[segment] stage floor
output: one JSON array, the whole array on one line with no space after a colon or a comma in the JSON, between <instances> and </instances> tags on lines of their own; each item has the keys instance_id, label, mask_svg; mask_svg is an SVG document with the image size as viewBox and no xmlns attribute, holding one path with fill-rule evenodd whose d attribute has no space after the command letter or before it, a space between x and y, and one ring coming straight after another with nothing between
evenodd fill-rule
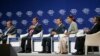
<instances>
[{"instance_id":1,"label":"stage floor","mask_svg":"<svg viewBox=\"0 0 100 56\"><path fill-rule=\"evenodd\" d=\"M18 56L78 56L78 55L74 55L68 54L70 55L66 54L50 54L42 53L44 54L40 53L42 54L36 53L18 53ZM100 54L89 54L87 55L79 55L81 56L100 56Z\"/></svg>"}]
</instances>

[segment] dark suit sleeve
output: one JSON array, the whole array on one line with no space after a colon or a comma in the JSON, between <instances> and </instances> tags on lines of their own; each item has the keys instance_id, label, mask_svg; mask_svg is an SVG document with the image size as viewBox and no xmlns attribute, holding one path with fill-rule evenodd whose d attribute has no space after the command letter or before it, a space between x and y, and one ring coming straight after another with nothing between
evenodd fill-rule
<instances>
[{"instance_id":1,"label":"dark suit sleeve","mask_svg":"<svg viewBox=\"0 0 100 56\"><path fill-rule=\"evenodd\" d=\"M41 32L42 28L42 25L39 25L35 27L33 34L37 34L37 33Z\"/></svg>"},{"instance_id":2,"label":"dark suit sleeve","mask_svg":"<svg viewBox=\"0 0 100 56\"><path fill-rule=\"evenodd\" d=\"M11 28L13 29L9 31L9 35L10 34L12 35L17 34L17 30L14 26L14 28Z\"/></svg>"},{"instance_id":3,"label":"dark suit sleeve","mask_svg":"<svg viewBox=\"0 0 100 56\"><path fill-rule=\"evenodd\" d=\"M66 29L67 28L63 25L62 25L57 29L54 31L58 34L63 34Z\"/></svg>"},{"instance_id":4,"label":"dark suit sleeve","mask_svg":"<svg viewBox=\"0 0 100 56\"><path fill-rule=\"evenodd\" d=\"M100 24L96 24L98 25L95 25L93 29L92 29L86 34L92 34L97 32L100 31Z\"/></svg>"}]
</instances>

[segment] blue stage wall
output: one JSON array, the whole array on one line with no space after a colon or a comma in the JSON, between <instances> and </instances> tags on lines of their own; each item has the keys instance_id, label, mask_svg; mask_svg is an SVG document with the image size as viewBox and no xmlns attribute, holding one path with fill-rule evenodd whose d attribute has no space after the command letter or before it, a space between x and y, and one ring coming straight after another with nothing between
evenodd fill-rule
<instances>
[{"instance_id":1,"label":"blue stage wall","mask_svg":"<svg viewBox=\"0 0 100 56\"><path fill-rule=\"evenodd\" d=\"M85 27L91 28L92 25L91 20L93 16L100 16L100 0L0 0L0 28L3 29L4 29L4 27L6 20L10 20L9 19L13 20L14 25L18 28L17 29L18 34L26 33L27 31L28 26L30 25L33 17L37 16L39 18L39 22L43 25L44 32L45 34L49 33L50 30L55 27L54 19L59 18L57 17L61 17L63 21L63 22L66 26L68 29L68 25L65 20L68 15L74 15L75 18L77 22L80 29L84 28Z\"/></svg>"}]
</instances>

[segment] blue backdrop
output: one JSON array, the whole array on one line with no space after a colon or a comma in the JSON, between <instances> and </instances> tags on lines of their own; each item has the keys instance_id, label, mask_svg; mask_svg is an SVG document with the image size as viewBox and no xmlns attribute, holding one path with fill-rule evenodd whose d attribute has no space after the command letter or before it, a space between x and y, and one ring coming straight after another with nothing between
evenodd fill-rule
<instances>
[{"instance_id":1,"label":"blue backdrop","mask_svg":"<svg viewBox=\"0 0 100 56\"><path fill-rule=\"evenodd\" d=\"M98 14L100 17L100 0L0 0L0 28L3 29L4 29L4 27L6 20L10 20L9 19L13 20L13 24L17 27L17 31L19 34L26 33L28 26L31 24L32 18L36 16L39 17L39 22L43 25L44 33L49 33L50 30L55 27L55 23L54 23L56 18L61 17L63 21L63 22L66 26L68 29L68 25L65 20L68 15L74 15L75 18L77 22L80 29L84 28L85 27L89 27L89 29L92 25L91 20L93 16L97 16Z\"/></svg>"}]
</instances>

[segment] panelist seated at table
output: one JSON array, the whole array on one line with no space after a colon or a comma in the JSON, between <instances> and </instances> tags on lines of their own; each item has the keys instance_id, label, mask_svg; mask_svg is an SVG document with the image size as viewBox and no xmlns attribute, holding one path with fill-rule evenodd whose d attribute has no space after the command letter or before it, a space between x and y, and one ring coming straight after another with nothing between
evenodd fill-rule
<instances>
[{"instance_id":1,"label":"panelist seated at table","mask_svg":"<svg viewBox=\"0 0 100 56\"><path fill-rule=\"evenodd\" d=\"M74 55L83 55L84 53L84 48L85 36L80 36L82 37L77 37L76 40L75 45L75 49L78 51L72 54ZM84 29L84 32L87 34L93 34L99 31L100 31L100 16L95 16L97 17L94 17L92 21L94 25L93 26L90 30L88 29ZM96 47L89 47L88 50L92 50L90 49L94 50L98 50L98 48Z\"/></svg>"},{"instance_id":2,"label":"panelist seated at table","mask_svg":"<svg viewBox=\"0 0 100 56\"><path fill-rule=\"evenodd\" d=\"M57 18L55 22L57 25L57 27L51 31L50 36L46 37L42 39L42 44L43 50L40 52L38 53L51 53L51 37L52 37L57 34L61 34L64 33L64 32L66 29L65 25L63 24L61 19L59 18Z\"/></svg>"},{"instance_id":3,"label":"panelist seated at table","mask_svg":"<svg viewBox=\"0 0 100 56\"><path fill-rule=\"evenodd\" d=\"M38 23L38 18L36 16L34 19L33 17L32 24L29 28L28 31L28 35L22 38L21 41L21 45L22 51L18 52L21 53L26 53L24 52L29 53L31 52L31 38L33 34L36 34L42 31L42 25ZM25 45L27 39L27 43L26 48L25 50Z\"/></svg>"},{"instance_id":4,"label":"panelist seated at table","mask_svg":"<svg viewBox=\"0 0 100 56\"><path fill-rule=\"evenodd\" d=\"M1 32L0 37L0 41L4 42L2 43L5 44L6 44L8 35L13 35L17 33L17 31L13 24L11 20L10 20L6 22L6 26L3 32Z\"/></svg>"},{"instance_id":5,"label":"panelist seated at table","mask_svg":"<svg viewBox=\"0 0 100 56\"><path fill-rule=\"evenodd\" d=\"M68 53L68 43L67 45L68 40L68 36L71 34L76 34L78 31L78 27L76 21L75 23L75 18L72 16L68 16L66 20L67 20L68 24L70 24L69 29L68 27L68 32L64 32L64 35L60 38L59 43L59 52L57 53L66 54Z\"/></svg>"}]
</instances>

